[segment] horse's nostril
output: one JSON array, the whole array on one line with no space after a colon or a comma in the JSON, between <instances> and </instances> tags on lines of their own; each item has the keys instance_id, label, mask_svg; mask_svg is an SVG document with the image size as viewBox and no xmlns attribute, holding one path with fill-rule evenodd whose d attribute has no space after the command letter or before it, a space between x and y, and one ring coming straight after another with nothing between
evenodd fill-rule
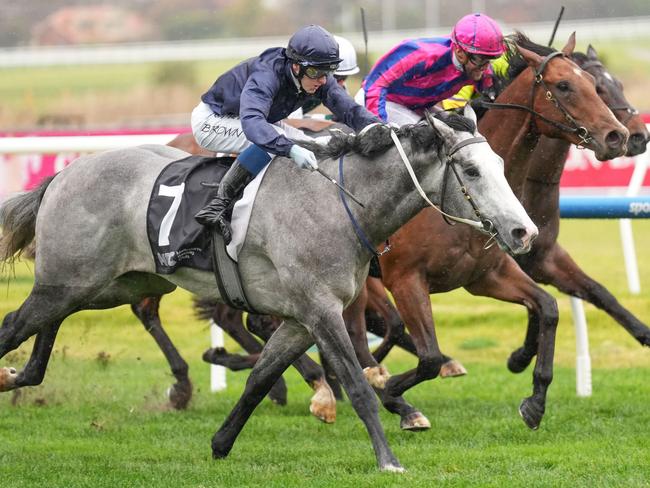
<instances>
[{"instance_id":1,"label":"horse's nostril","mask_svg":"<svg viewBox=\"0 0 650 488\"><path fill-rule=\"evenodd\" d=\"M645 136L645 134L639 133L634 133L630 135L628 142L630 145L639 146L644 146L646 145L648 141Z\"/></svg>"},{"instance_id":2,"label":"horse's nostril","mask_svg":"<svg viewBox=\"0 0 650 488\"><path fill-rule=\"evenodd\" d=\"M511 233L512 237L519 241L523 241L527 236L528 235L528 231L524 228L516 228L511 231Z\"/></svg>"},{"instance_id":3,"label":"horse's nostril","mask_svg":"<svg viewBox=\"0 0 650 488\"><path fill-rule=\"evenodd\" d=\"M607 134L605 140L607 145L612 148L617 148L621 146L624 140L624 136L620 132L616 131L612 131Z\"/></svg>"}]
</instances>

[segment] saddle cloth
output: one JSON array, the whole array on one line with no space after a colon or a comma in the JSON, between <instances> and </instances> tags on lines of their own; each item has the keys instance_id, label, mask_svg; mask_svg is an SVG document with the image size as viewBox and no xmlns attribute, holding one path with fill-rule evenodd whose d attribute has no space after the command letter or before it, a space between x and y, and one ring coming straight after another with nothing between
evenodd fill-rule
<instances>
[{"instance_id":1,"label":"saddle cloth","mask_svg":"<svg viewBox=\"0 0 650 488\"><path fill-rule=\"evenodd\" d=\"M214 271L211 233L194 219L194 215L206 205L215 195L215 189L203 186L201 182L214 183L219 182L235 158L229 157L214 158L212 157L190 156L171 163L165 167L158 177L153 187L147 211L147 232L155 263L157 273L170 274L180 267L188 267L205 271ZM235 204L232 212L233 238L228 247L229 256L236 261L239 250L243 244L256 192L265 172L265 169L246 187L243 198Z\"/></svg>"}]
</instances>

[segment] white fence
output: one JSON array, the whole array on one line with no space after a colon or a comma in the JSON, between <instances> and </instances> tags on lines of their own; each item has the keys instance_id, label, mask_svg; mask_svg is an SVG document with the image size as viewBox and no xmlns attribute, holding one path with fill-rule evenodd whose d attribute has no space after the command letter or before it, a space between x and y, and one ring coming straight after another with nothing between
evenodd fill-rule
<instances>
[{"instance_id":1,"label":"white fence","mask_svg":"<svg viewBox=\"0 0 650 488\"><path fill-rule=\"evenodd\" d=\"M0 49L0 68L15 67L94 64L124 64L169 61L185 61L231 59L243 59L257 55L270 46L285 46L288 36L278 37L218 39L199 41L187 41L81 46L20 47ZM584 20L563 20L555 37L558 45L564 42L573 31L577 32L578 40L587 39L592 43L604 40L646 38L650 36L650 17L636 17ZM369 50L383 53L405 38L450 35L451 25L432 29L382 31L369 32ZM517 25L501 24L505 33L510 32L515 28L524 32L534 41L546 43L553 29L553 21ZM340 33L353 43L359 52L363 52L363 37L360 31Z\"/></svg>"}]
</instances>

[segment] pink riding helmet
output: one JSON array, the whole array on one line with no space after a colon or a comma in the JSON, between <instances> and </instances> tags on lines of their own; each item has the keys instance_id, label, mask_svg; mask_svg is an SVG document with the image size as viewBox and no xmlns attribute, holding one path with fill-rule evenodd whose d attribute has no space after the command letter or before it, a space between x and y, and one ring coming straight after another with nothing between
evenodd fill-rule
<instances>
[{"instance_id":1,"label":"pink riding helmet","mask_svg":"<svg viewBox=\"0 0 650 488\"><path fill-rule=\"evenodd\" d=\"M451 37L453 43L457 45L465 51L470 53L491 56L500 56L505 50L502 31L498 25L493 19L486 15L478 13L474 13L465 16L458 21L454 27Z\"/></svg>"}]
</instances>

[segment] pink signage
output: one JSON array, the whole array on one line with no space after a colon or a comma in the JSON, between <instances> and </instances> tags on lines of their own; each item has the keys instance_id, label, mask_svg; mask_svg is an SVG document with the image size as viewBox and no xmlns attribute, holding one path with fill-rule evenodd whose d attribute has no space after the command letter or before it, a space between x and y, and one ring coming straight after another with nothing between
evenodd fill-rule
<instances>
[{"instance_id":1,"label":"pink signage","mask_svg":"<svg viewBox=\"0 0 650 488\"><path fill-rule=\"evenodd\" d=\"M32 189L40 184L43 179L57 173L81 155L78 151L53 154L0 154L0 201L12 193ZM170 128L146 130L64 131L49 131L10 133L0 133L0 137L39 137L72 136L123 135L168 134L172 135L190 131L185 127L180 128Z\"/></svg>"}]
</instances>

